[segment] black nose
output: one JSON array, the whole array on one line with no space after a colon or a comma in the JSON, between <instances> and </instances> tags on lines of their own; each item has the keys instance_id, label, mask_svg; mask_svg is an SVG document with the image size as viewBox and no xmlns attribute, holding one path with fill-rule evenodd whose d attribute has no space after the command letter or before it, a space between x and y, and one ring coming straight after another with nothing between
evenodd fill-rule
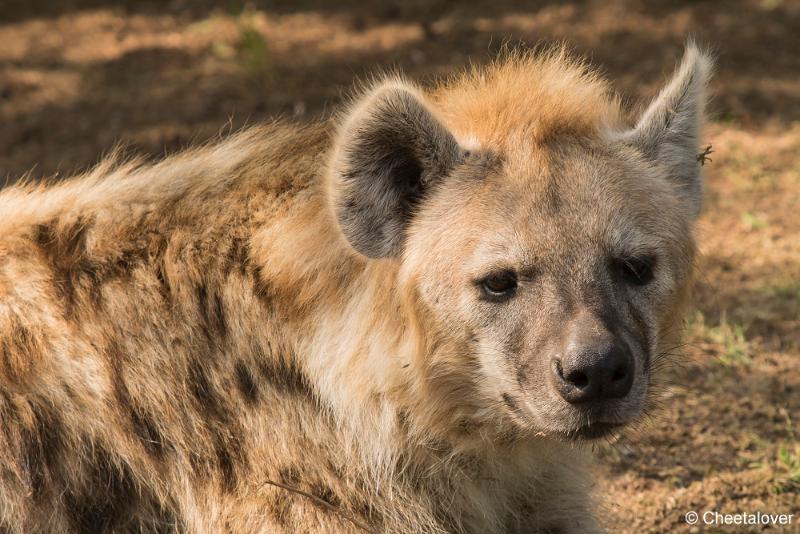
<instances>
[{"instance_id":1,"label":"black nose","mask_svg":"<svg viewBox=\"0 0 800 534\"><path fill-rule=\"evenodd\" d=\"M632 359L627 349L613 343L569 351L560 358L556 357L552 361L553 382L560 395L567 401L574 404L621 398L627 395L631 388L634 376Z\"/></svg>"}]
</instances>

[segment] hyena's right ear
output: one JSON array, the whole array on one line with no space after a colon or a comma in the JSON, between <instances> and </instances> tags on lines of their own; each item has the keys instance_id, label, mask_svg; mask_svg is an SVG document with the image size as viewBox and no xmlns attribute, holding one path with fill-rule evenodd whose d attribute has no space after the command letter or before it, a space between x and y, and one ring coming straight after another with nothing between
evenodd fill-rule
<instances>
[{"instance_id":1,"label":"hyena's right ear","mask_svg":"<svg viewBox=\"0 0 800 534\"><path fill-rule=\"evenodd\" d=\"M697 47L693 42L689 42L680 65L672 78L646 110L634 128L625 134L626 141L640 149L644 155L665 168L670 178L677 183L693 216L697 216L702 204L703 186L698 155L704 119L705 89L712 70L712 61L709 55Z\"/></svg>"},{"instance_id":2,"label":"hyena's right ear","mask_svg":"<svg viewBox=\"0 0 800 534\"><path fill-rule=\"evenodd\" d=\"M447 175L460 159L461 152L454 137L434 116L416 90L398 80L384 84L367 95L350 113L339 130L331 166L330 194L335 215L341 230L354 249L371 258L395 257L400 254L409 221L416 207L434 185Z\"/></svg>"}]
</instances>

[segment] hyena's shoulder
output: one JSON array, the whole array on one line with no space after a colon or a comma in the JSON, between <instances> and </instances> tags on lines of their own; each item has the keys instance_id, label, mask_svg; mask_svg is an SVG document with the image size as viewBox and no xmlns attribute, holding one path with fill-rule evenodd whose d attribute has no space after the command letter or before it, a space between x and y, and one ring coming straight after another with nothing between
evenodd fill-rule
<instances>
[{"instance_id":1,"label":"hyena's shoulder","mask_svg":"<svg viewBox=\"0 0 800 534\"><path fill-rule=\"evenodd\" d=\"M77 300L113 281L137 282L136 272L142 268L165 269L164 261L168 256L181 263L185 270L210 273L208 262L223 264L241 262L252 229L268 225L282 215L281 207L301 201L306 192L316 190L328 142L328 128L323 123L302 128L280 125L252 128L223 141L181 153L154 164L108 158L90 172L50 185L23 183L0 192L0 303L10 314L13 302L32 304L36 293L63 304L63 315L69 316ZM158 272L158 282L163 285L167 273Z\"/></svg>"}]
</instances>

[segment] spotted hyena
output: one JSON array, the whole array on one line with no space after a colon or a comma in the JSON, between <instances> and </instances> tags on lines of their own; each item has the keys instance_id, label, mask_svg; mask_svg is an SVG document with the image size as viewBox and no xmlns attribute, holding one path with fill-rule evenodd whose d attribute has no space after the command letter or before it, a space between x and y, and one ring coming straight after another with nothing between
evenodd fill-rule
<instances>
[{"instance_id":1,"label":"spotted hyena","mask_svg":"<svg viewBox=\"0 0 800 534\"><path fill-rule=\"evenodd\" d=\"M245 131L220 143L191 150L154 164L110 159L85 175L52 185L19 184L0 193L0 532L473 532L581 532L597 530L589 502L582 444L616 432L645 410L659 355L674 342L694 256L693 226L701 205L702 184L697 155L709 58L691 44L675 75L633 126L627 125L604 80L562 50L507 57L424 90L396 76L374 84L335 121L300 126L278 123Z\"/></svg>"}]
</instances>

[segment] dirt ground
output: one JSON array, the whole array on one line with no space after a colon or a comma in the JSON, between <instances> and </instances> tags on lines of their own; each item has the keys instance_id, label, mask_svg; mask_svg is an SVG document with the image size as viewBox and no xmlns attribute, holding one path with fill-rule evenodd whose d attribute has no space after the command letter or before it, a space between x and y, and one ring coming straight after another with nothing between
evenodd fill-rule
<instances>
[{"instance_id":1,"label":"dirt ground","mask_svg":"<svg viewBox=\"0 0 800 534\"><path fill-rule=\"evenodd\" d=\"M702 256L686 344L668 371L670 385L661 391L661 406L651 418L616 442L597 446L599 490L611 532L713 532L722 527L690 527L683 519L688 511L795 513L795 524L784 531L800 531L800 306L800 4L797 0L556 2L505 0L458 2L445 0L377 1L221 1L3 0L0 4L0 179L9 182L29 171L34 176L68 175L87 168L120 141L131 150L155 157L277 115L299 120L329 113L348 92L353 80L395 66L421 81L473 62L486 62L502 45L527 46L564 40L604 70L632 108L653 95L673 67L688 34L716 49L719 70L713 83L712 122L705 138L715 150L706 168L708 199L700 225ZM749 531L740 525L726 531Z\"/></svg>"}]
</instances>

